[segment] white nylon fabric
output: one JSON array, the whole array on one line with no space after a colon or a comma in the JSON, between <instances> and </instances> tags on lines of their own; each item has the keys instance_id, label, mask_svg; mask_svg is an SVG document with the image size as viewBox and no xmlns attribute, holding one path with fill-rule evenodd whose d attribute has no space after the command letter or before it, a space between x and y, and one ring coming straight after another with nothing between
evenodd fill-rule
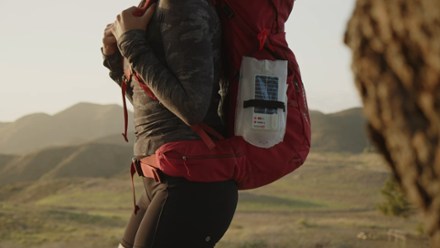
<instances>
[{"instance_id":1,"label":"white nylon fabric","mask_svg":"<svg viewBox=\"0 0 440 248\"><path fill-rule=\"evenodd\" d=\"M243 57L241 66L237 100L235 124L235 135L243 137L245 141L255 146L263 148L269 148L279 143L283 140L286 128L287 110L257 107L252 107L244 108L244 102L253 99L257 100L276 101L283 102L287 109L287 68L288 62L285 60L260 60L250 57Z\"/></svg>"}]
</instances>

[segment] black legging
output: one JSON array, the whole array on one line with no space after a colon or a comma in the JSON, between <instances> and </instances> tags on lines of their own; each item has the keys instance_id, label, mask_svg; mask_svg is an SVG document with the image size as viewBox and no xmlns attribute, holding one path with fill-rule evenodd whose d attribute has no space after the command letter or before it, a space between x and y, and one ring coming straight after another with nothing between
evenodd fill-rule
<instances>
[{"instance_id":1,"label":"black legging","mask_svg":"<svg viewBox=\"0 0 440 248\"><path fill-rule=\"evenodd\" d=\"M234 181L206 183L190 182L181 178L163 176L163 182L159 183L149 178L144 179L145 192L137 203L140 209L137 213L132 215L121 243L125 248L177 248L181 247L202 248L213 248L229 227L236 208L238 197L237 187Z\"/></svg>"}]
</instances>

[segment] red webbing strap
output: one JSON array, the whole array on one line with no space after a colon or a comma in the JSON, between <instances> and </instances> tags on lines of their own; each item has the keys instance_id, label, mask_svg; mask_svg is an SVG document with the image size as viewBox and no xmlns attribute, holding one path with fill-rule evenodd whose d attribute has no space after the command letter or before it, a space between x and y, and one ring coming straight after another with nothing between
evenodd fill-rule
<instances>
[{"instance_id":1,"label":"red webbing strap","mask_svg":"<svg viewBox=\"0 0 440 248\"><path fill-rule=\"evenodd\" d=\"M131 184L132 189L133 201L134 210L134 214L136 214L139 209L139 206L137 206L136 201L135 189L134 182L134 174L138 174L139 176L151 178L160 183L161 181L160 174L159 176L158 170L159 164L156 155L152 155L147 157L140 159L142 160L133 159L130 166Z\"/></svg>"},{"instance_id":2,"label":"red webbing strap","mask_svg":"<svg viewBox=\"0 0 440 248\"><path fill-rule=\"evenodd\" d=\"M132 74L135 78L139 85L150 98L154 100L157 100L157 98L151 90L144 82L139 76L136 72L133 71Z\"/></svg>"},{"instance_id":3,"label":"red webbing strap","mask_svg":"<svg viewBox=\"0 0 440 248\"><path fill-rule=\"evenodd\" d=\"M128 131L128 114L126 102L126 97L127 83L127 79L124 75L123 80L121 86L123 102L124 126L124 131L122 134L122 135L127 143L128 141L127 133Z\"/></svg>"},{"instance_id":4,"label":"red webbing strap","mask_svg":"<svg viewBox=\"0 0 440 248\"><path fill-rule=\"evenodd\" d=\"M223 135L218 132L217 131L206 124L202 123L203 124L199 124L199 125L203 131L204 131L213 136L217 139L219 140L223 140L224 139Z\"/></svg>"},{"instance_id":5,"label":"red webbing strap","mask_svg":"<svg viewBox=\"0 0 440 248\"><path fill-rule=\"evenodd\" d=\"M210 150L214 149L216 145L215 144L213 140L211 138L203 128L201 124L197 125L190 126L193 131L199 135L199 136L206 145Z\"/></svg>"},{"instance_id":6,"label":"red webbing strap","mask_svg":"<svg viewBox=\"0 0 440 248\"><path fill-rule=\"evenodd\" d=\"M130 168L131 180L131 184L133 197L134 213L134 214L138 214L137 213L139 209L139 206L137 206L136 201L135 191L134 180L134 175L136 172L135 162L136 163L134 160L132 160Z\"/></svg>"},{"instance_id":7,"label":"red webbing strap","mask_svg":"<svg viewBox=\"0 0 440 248\"><path fill-rule=\"evenodd\" d=\"M263 50L264 47L266 43L266 41L269 35L269 30L265 28L263 29L258 33L257 37L259 41L259 51Z\"/></svg>"},{"instance_id":8,"label":"red webbing strap","mask_svg":"<svg viewBox=\"0 0 440 248\"><path fill-rule=\"evenodd\" d=\"M151 167L157 168L161 167L159 165L158 159L157 161L157 156L154 154L147 157L143 157L145 158L140 159L141 164L145 164L150 166Z\"/></svg>"},{"instance_id":9,"label":"red webbing strap","mask_svg":"<svg viewBox=\"0 0 440 248\"><path fill-rule=\"evenodd\" d=\"M161 179L157 168L159 168L159 163L155 154L153 154L140 160L140 165L142 172L142 176L154 179L155 181L160 183L161 181Z\"/></svg>"}]
</instances>

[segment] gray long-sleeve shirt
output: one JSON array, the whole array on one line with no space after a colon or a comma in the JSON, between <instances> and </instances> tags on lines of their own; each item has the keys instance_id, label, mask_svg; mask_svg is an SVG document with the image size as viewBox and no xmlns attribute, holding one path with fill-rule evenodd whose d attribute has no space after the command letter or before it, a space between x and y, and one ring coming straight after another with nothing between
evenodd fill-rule
<instances>
[{"instance_id":1,"label":"gray long-sleeve shirt","mask_svg":"<svg viewBox=\"0 0 440 248\"><path fill-rule=\"evenodd\" d=\"M104 65L110 69L110 75L116 82L120 83L122 74L121 54L127 59L132 67L149 87L159 100L154 100L147 96L141 87L134 81L129 85L128 96L134 107L134 119L136 139L134 149L134 156L144 156L152 154L162 144L173 141L199 138L188 125L194 125L202 122L220 131L222 130L222 124L217 112L220 97L218 93L219 88L220 50L221 27L215 10L208 0L160 0L146 32L139 30L132 30L123 34L118 44L120 53L104 58Z\"/></svg>"}]
</instances>

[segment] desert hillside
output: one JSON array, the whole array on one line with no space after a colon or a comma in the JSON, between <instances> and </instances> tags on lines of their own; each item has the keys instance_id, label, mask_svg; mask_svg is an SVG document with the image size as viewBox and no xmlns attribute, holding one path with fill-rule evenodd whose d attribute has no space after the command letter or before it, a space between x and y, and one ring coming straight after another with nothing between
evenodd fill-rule
<instances>
[{"instance_id":1,"label":"desert hillside","mask_svg":"<svg viewBox=\"0 0 440 248\"><path fill-rule=\"evenodd\" d=\"M122 109L119 105L102 105L87 103L80 103L52 116L45 114L34 114L23 117L14 122L0 126L0 134L5 138L0 140L0 185L17 182L23 182L37 180L43 178L50 179L64 177L98 177L113 176L121 171L130 160L132 153L131 143L125 143L121 137L122 123L121 117ZM311 111L312 131L312 152L362 153L369 147L365 131L365 122L360 107L330 114L326 114L316 111ZM134 140L134 133L130 130L130 142Z\"/></svg>"},{"instance_id":2,"label":"desert hillside","mask_svg":"<svg viewBox=\"0 0 440 248\"><path fill-rule=\"evenodd\" d=\"M419 216L411 216L407 219L385 216L377 210L377 204L383 200L380 191L389 174L382 159L377 154L367 153L359 154L311 153L306 163L296 171L268 186L253 190L241 191L237 211L231 226L225 236L216 247L223 248L267 248L271 247L288 248L314 247L337 248L345 247L368 248L374 247L385 248L427 248L428 241L421 225ZM50 247L77 248L116 247L133 207L128 170L121 168L113 168L114 177L92 177L73 173L67 165L64 169L54 170L45 177L29 182L18 182L0 186L0 248L46 248ZM141 180L136 177L137 195L141 194ZM399 233L404 240L389 235L391 231ZM79 170L93 173L94 169L87 170ZM72 177L62 176L72 172ZM105 168L103 164L95 169Z\"/></svg>"},{"instance_id":3,"label":"desert hillside","mask_svg":"<svg viewBox=\"0 0 440 248\"><path fill-rule=\"evenodd\" d=\"M16 154L23 155L50 147L57 146L76 145L88 142L111 135L122 132L123 116L121 107L118 105L103 105L88 103L79 103L52 116L41 113L37 113L25 116L11 123L4 123L0 125L0 154ZM130 120L132 115L130 112ZM132 129L130 124L130 131Z\"/></svg>"},{"instance_id":4,"label":"desert hillside","mask_svg":"<svg viewBox=\"0 0 440 248\"><path fill-rule=\"evenodd\" d=\"M326 114L316 111L311 111L312 135L312 151L340 152L359 153L372 148L367 138L365 123L365 118L363 117L361 108L354 108L331 114Z\"/></svg>"},{"instance_id":5,"label":"desert hillside","mask_svg":"<svg viewBox=\"0 0 440 248\"><path fill-rule=\"evenodd\" d=\"M79 103L52 116L42 113L38 113L25 116L12 123L0 123L0 154L10 154L23 155L56 146L73 146L91 142L118 144L124 144L121 134L123 127L122 108L118 105L103 105L88 103ZM365 130L365 120L362 115L362 109L354 108L335 113L327 114L316 111L311 111L312 135L312 150L317 151L345 152L354 153L362 152L369 147ZM130 141L133 141L133 129L130 123ZM131 119L133 113L129 112L129 118Z\"/></svg>"},{"instance_id":6,"label":"desert hillside","mask_svg":"<svg viewBox=\"0 0 440 248\"><path fill-rule=\"evenodd\" d=\"M22 156L0 156L0 185L21 182L28 182L42 179L49 180L62 178L95 177L110 177L122 172L128 171L128 164L131 158L132 147L128 145L102 144L91 143L78 146L72 146L49 148Z\"/></svg>"},{"instance_id":7,"label":"desert hillside","mask_svg":"<svg viewBox=\"0 0 440 248\"><path fill-rule=\"evenodd\" d=\"M132 152L132 144L123 142L121 134L122 126L121 107L116 105L101 105L81 103L53 116L38 114L26 116L12 123L0 124L0 134L8 138L0 141L0 248L45 247L115 247L132 210L132 196L128 166ZM427 239L415 215L407 220L383 216L376 208L381 199L380 190L389 174L382 159L375 153L364 152L369 150L361 109L356 108L330 114L311 111L312 131L312 151L306 163L296 171L266 187L240 192L240 200L236 215L230 229L222 241L217 246L221 248L267 247L400 247L400 243L387 235L391 229L404 233L406 247L414 248L426 247ZM137 194L142 192L140 179L136 177Z\"/></svg>"}]
</instances>

